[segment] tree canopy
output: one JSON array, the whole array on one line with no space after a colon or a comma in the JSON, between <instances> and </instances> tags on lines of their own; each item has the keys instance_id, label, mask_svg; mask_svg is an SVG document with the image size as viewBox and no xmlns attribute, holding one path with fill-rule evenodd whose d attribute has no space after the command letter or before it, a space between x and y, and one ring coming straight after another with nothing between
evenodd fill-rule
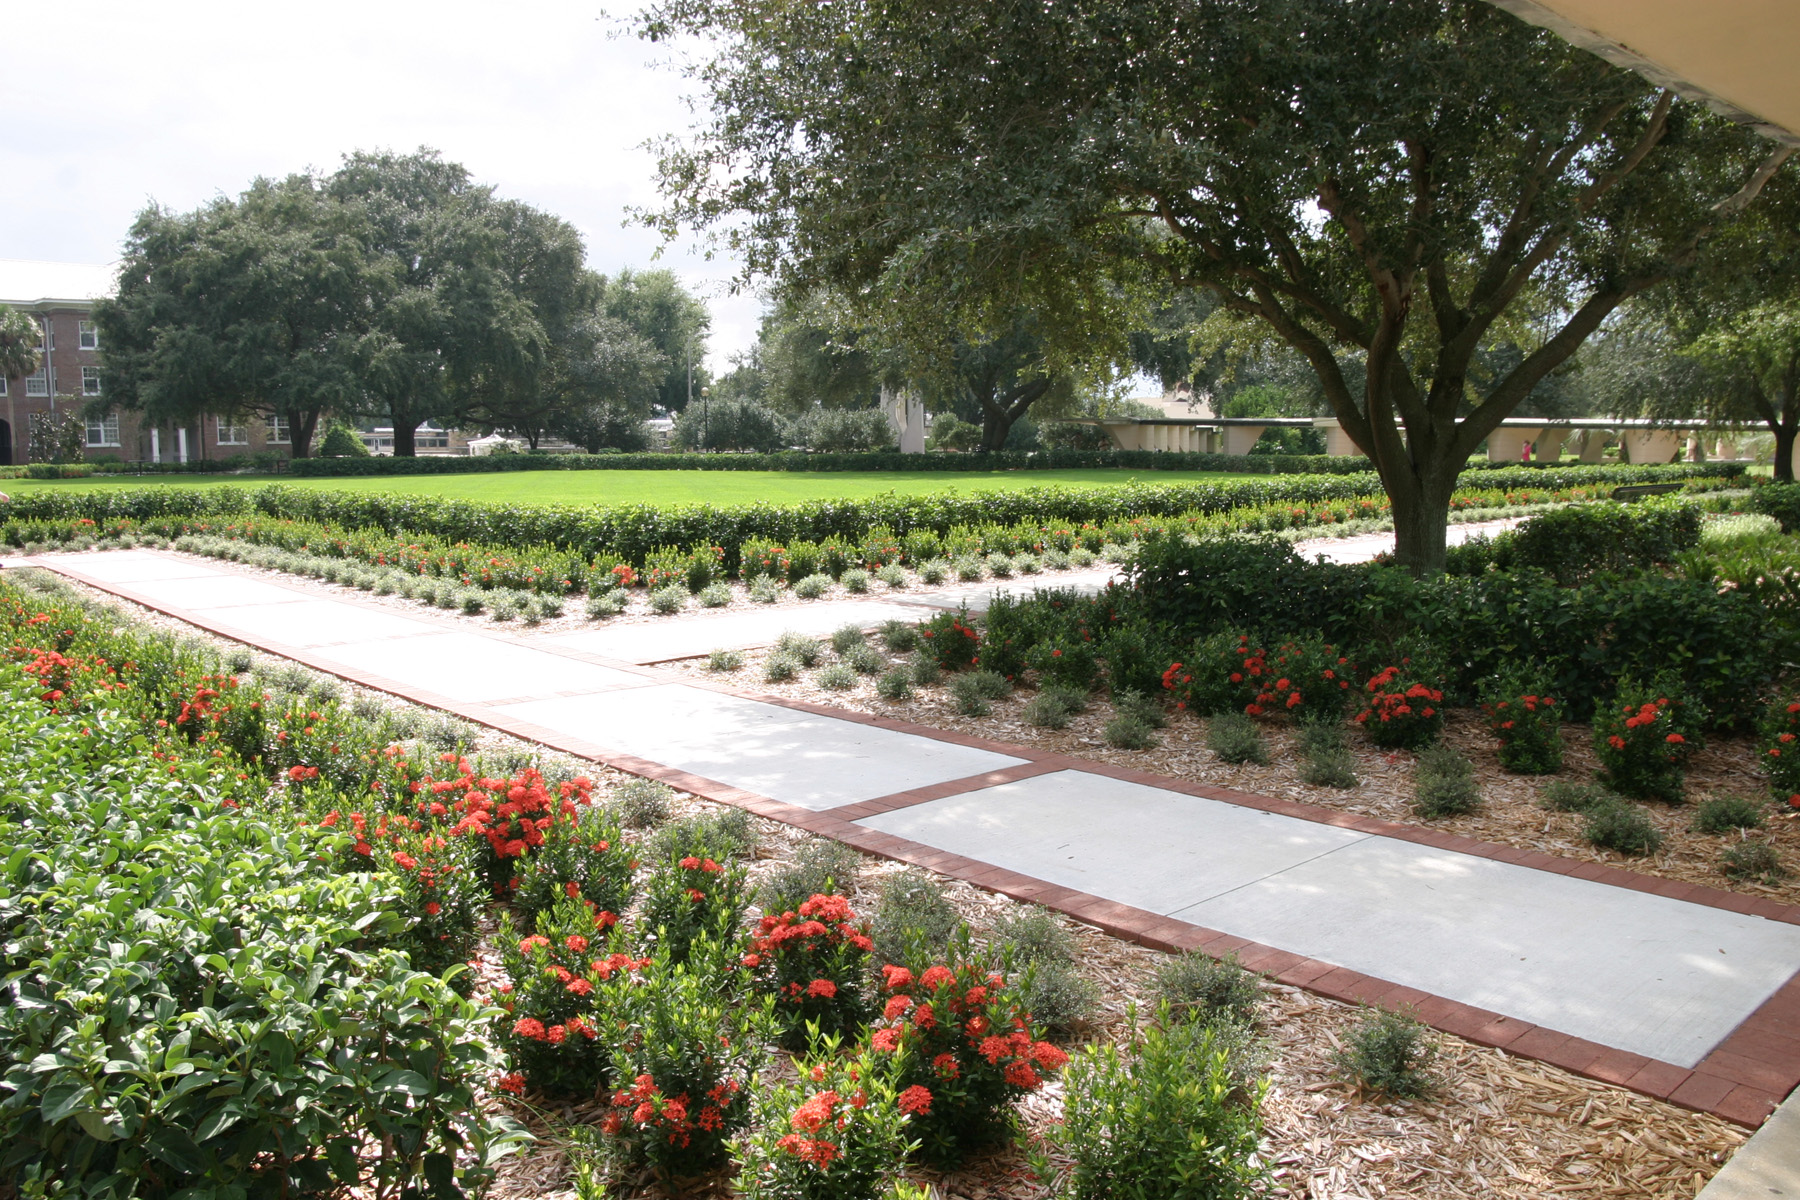
<instances>
[{"instance_id":1,"label":"tree canopy","mask_svg":"<svg viewBox=\"0 0 1800 1200\"><path fill-rule=\"evenodd\" d=\"M834 287L866 303L994 334L1024 308L1054 348L1097 339L1152 286L1207 293L1229 317L1264 328L1307 361L1334 415L1375 465L1394 504L1399 560L1421 571L1443 564L1447 502L1462 462L1624 301L1701 263L1791 153L1478 0L1088 0L1052 5L990 0L948 7L909 0L813 5L781 0L663 0L641 19L647 37L704 34L719 50L696 69L712 114L693 140L664 147L662 228L712 227L744 253L749 272L788 287ZM1519 347L1515 362L1480 357L1506 343Z\"/></svg>"},{"instance_id":2,"label":"tree canopy","mask_svg":"<svg viewBox=\"0 0 1800 1200\"><path fill-rule=\"evenodd\" d=\"M42 341L42 330L35 318L4 305L0 305L0 379L18 378L36 373L41 363L40 345Z\"/></svg>"}]
</instances>

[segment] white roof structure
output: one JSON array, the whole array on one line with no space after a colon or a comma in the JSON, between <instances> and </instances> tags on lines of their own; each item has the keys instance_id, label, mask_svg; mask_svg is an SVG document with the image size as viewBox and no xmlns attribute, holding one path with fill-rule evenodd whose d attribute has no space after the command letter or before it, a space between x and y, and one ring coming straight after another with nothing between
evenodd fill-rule
<instances>
[{"instance_id":1,"label":"white roof structure","mask_svg":"<svg viewBox=\"0 0 1800 1200\"><path fill-rule=\"evenodd\" d=\"M0 258L0 303L18 306L54 305L59 302L83 305L116 292L119 263L88 264Z\"/></svg>"}]
</instances>

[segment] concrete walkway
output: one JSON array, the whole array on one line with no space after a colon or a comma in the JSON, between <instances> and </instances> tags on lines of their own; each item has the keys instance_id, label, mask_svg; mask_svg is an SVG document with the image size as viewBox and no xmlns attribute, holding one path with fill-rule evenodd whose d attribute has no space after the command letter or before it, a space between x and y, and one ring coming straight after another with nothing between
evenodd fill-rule
<instances>
[{"instance_id":1,"label":"concrete walkway","mask_svg":"<svg viewBox=\"0 0 1800 1200\"><path fill-rule=\"evenodd\" d=\"M640 665L669 651L652 625L536 638L441 617L402 615L380 603L252 578L233 569L144 550L44 557L35 563L316 668L882 853L1056 907L1113 932L1164 948L1238 952L1246 965L1331 996L1414 1007L1423 1019L1454 1033L1755 1125L1800 1081L1800 908L1321 809L793 701L779 701ZM848 611L878 621L888 602L834 604L833 629ZM786 629L808 610L762 614ZM723 629L730 617L685 621Z\"/></svg>"}]
</instances>

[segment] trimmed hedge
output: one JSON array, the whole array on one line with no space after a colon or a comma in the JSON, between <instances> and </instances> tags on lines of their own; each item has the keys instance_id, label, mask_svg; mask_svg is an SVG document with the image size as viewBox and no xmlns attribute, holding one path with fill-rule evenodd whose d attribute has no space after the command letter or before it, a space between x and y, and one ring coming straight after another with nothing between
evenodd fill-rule
<instances>
[{"instance_id":1,"label":"trimmed hedge","mask_svg":"<svg viewBox=\"0 0 1800 1200\"><path fill-rule=\"evenodd\" d=\"M893 472L952 471L977 472L1087 468L1113 468L1156 471L1204 471L1249 474L1351 474L1369 470L1368 460L1360 456L1237 455L1179 452L1051 449L1031 452L901 454L896 451L854 452L781 451L766 453L687 454L678 453L554 454L544 452L479 456L374 457L367 459L315 458L293 460L288 471L294 476L314 477L420 475L559 470L677 470L810 472L863 471Z\"/></svg>"},{"instance_id":2,"label":"trimmed hedge","mask_svg":"<svg viewBox=\"0 0 1800 1200\"><path fill-rule=\"evenodd\" d=\"M990 493L902 496L890 494L857 500L819 500L790 505L564 507L496 504L413 495L319 491L284 487L191 489L154 488L75 492L47 489L21 494L5 510L10 520L237 519L255 515L430 535L454 542L566 550L590 558L603 552L640 564L661 547L719 546L726 550L728 570L736 570L738 547L753 539L822 542L833 537L857 541L879 526L901 537L918 529L943 534L960 525L1080 524L1222 512L1260 504L1312 504L1383 495L1378 476L1368 473L1087 488L1045 487ZM1492 469L1472 474L1471 485L1503 491L1539 491L1653 481L1734 479L1744 471L1740 463Z\"/></svg>"}]
</instances>

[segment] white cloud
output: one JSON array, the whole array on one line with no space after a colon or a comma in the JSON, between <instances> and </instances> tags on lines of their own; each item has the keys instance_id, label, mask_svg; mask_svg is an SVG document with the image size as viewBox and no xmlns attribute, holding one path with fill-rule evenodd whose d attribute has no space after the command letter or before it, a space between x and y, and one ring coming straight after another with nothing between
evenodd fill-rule
<instances>
[{"instance_id":1,"label":"white cloud","mask_svg":"<svg viewBox=\"0 0 1800 1200\"><path fill-rule=\"evenodd\" d=\"M622 226L629 207L655 204L654 159L643 142L690 126L681 75L657 64L663 51L620 33L620 23L596 5L557 0L518 0L506 5L327 0L300 7L180 0L158 5L100 0L77 6L29 5L9 13L8 170L0 176L0 257L96 262L113 259L135 213L151 200L182 210L242 189L253 177L335 166L342 153L361 148L433 146L503 193L561 215L582 229L595 270L650 266L660 238L639 226ZM753 342L761 305L755 297L724 294L735 261L704 261L689 238L665 248L661 262L706 296L714 315L713 367Z\"/></svg>"}]
</instances>

